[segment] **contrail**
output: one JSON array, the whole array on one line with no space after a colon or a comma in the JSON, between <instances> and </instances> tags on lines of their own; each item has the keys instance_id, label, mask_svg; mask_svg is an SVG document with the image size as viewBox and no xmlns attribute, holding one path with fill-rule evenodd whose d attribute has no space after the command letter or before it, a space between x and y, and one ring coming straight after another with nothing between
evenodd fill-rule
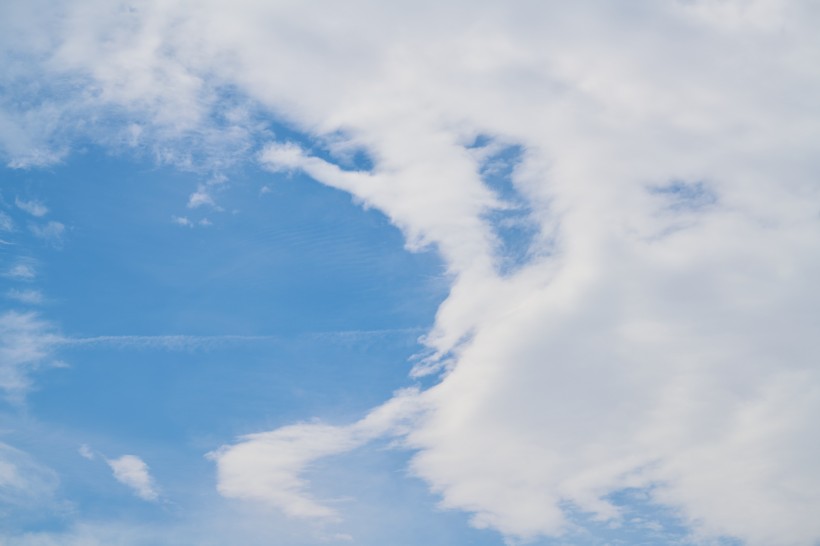
<instances>
[{"instance_id":1,"label":"contrail","mask_svg":"<svg viewBox=\"0 0 820 546\"><path fill-rule=\"evenodd\" d=\"M333 340L350 340L406 334L421 333L427 329L420 327L368 330L346 330L300 333L292 335L122 335L79 337L61 337L54 341L55 345L88 347L103 346L122 348L136 348L178 350L184 350L205 349L222 345L267 342L282 342L295 339L306 338Z\"/></svg>"},{"instance_id":2,"label":"contrail","mask_svg":"<svg viewBox=\"0 0 820 546\"><path fill-rule=\"evenodd\" d=\"M272 341L279 341L284 339L280 336L215 335L206 336L188 335L114 335L110 336L74 337L62 338L58 343L62 345L75 346L101 346L155 348L177 350L187 350L225 344Z\"/></svg>"}]
</instances>

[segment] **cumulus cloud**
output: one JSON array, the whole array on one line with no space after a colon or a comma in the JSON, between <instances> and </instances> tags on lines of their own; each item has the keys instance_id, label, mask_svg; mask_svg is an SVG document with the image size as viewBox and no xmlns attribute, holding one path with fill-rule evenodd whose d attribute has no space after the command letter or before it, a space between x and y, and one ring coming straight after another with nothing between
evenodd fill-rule
<instances>
[{"instance_id":1,"label":"cumulus cloud","mask_svg":"<svg viewBox=\"0 0 820 546\"><path fill-rule=\"evenodd\" d=\"M762 89L706 54L715 48L742 65L751 61L715 26L696 26L685 6L643 7L646 27L597 3L598 14L564 6L560 12L504 13L513 27L488 26L486 33L439 35L427 45L397 39L364 83L344 80L345 103L326 96L305 98L305 121L355 128L358 141L379 158L372 172L348 171L289 143L272 143L259 158L275 171L299 169L384 211L407 234L411 247L434 243L454 273L453 287L426 342L449 362L442 383L421 395L429 411L407 438L418 451L411 468L441 495L443 506L473 512L473 524L525 539L562 533L571 523L567 508L616 521L621 511L609 495L627 488L645 488L654 501L671 506L700 533L737 536L752 544L810 544L820 533L810 513L820 507L818 466L811 461L820 451L808 427L818 403L817 349L808 318L816 304L810 281L817 270L817 209L800 196L818 195L809 183L818 167L807 144L819 128L776 100L778 91ZM532 258L513 275L501 275L497 267L507 247L491 211L503 209L500 196L481 176L483 158L470 148L480 133L522 146L525 152L507 181L528 206L538 229L530 242ZM780 45L800 57L815 39L794 19L789 41ZM602 33L599 41L578 40L570 29L589 23ZM801 66L782 78L818 84ZM781 142L770 131L787 138L797 123L805 137ZM624 36L637 34L652 47L634 46ZM690 35L681 48L664 35ZM751 37L766 30L738 23ZM796 153L806 160L800 167L787 158ZM757 70L776 65L756 59ZM786 409L789 398L801 409Z\"/></svg>"},{"instance_id":2,"label":"cumulus cloud","mask_svg":"<svg viewBox=\"0 0 820 546\"><path fill-rule=\"evenodd\" d=\"M820 449L812 420L819 408L816 334L820 237L816 142L820 141L820 74L816 68L818 10L813 2L756 0L637 1L628 7L598 0L568 3L386 3L322 4L323 18L314 17L316 6L246 0L229 5L208 1L192 12L184 2L164 2L132 9L74 1L49 53L54 74L82 74L95 101L127 112L160 141L159 160L194 161L179 144L194 142L201 153L225 158L217 143L276 172L299 170L384 212L405 234L409 249L434 248L446 262L452 286L425 341L432 353L422 371L443 370L439 384L414 396L425 412L401 433L416 453L411 468L439 494L443 506L470 512L476 526L493 528L514 539L562 534L576 510L614 523L622 512L612 495L627 488L643 488L653 501L670 507L703 536L733 535L752 545L810 545L820 539ZM331 517L330 509L309 496L302 472L312 460L357 447L378 433L309 423L253 435L215 452L223 495L267 501L294 515ZM274 140L241 108L219 108L219 86L227 84L244 100L287 121L317 147ZM521 152L507 173L487 168L494 154L513 146ZM515 203L530 232L512 236L504 219ZM344 161L348 150L365 150L373 166L357 171ZM259 153L251 153L253 138L269 140ZM517 251L516 268L503 267Z\"/></svg>"},{"instance_id":3,"label":"cumulus cloud","mask_svg":"<svg viewBox=\"0 0 820 546\"><path fill-rule=\"evenodd\" d=\"M148 501L154 501L159 498L159 494L155 485L154 480L149 471L148 465L140 458L134 455L124 455L118 458L105 460L113 471L114 476L118 481L132 489L137 496L142 499Z\"/></svg>"},{"instance_id":4,"label":"cumulus cloud","mask_svg":"<svg viewBox=\"0 0 820 546\"><path fill-rule=\"evenodd\" d=\"M276 171L284 170L284 171L302 168L306 163L307 159L304 152L300 146L291 142L284 143L269 143L260 154L260 160L270 169Z\"/></svg>"},{"instance_id":5,"label":"cumulus cloud","mask_svg":"<svg viewBox=\"0 0 820 546\"><path fill-rule=\"evenodd\" d=\"M188 208L198 208L206 205L214 207L215 203L211 195L204 186L199 186L196 192L190 195L188 203Z\"/></svg>"}]
</instances>

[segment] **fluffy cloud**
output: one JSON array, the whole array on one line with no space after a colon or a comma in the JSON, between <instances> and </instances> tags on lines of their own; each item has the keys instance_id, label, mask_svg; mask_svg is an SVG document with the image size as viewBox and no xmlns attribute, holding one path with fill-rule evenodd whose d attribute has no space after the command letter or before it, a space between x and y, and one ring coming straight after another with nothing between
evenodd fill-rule
<instances>
[{"instance_id":1,"label":"fluffy cloud","mask_svg":"<svg viewBox=\"0 0 820 546\"><path fill-rule=\"evenodd\" d=\"M212 197L204 186L199 186L197 191L190 195L188 203L188 208L198 208L204 206L215 206L215 203Z\"/></svg>"},{"instance_id":2,"label":"fluffy cloud","mask_svg":"<svg viewBox=\"0 0 820 546\"><path fill-rule=\"evenodd\" d=\"M159 494L155 485L147 464L141 459L134 455L124 455L115 459L107 459L106 461L111 468L116 479L133 490L136 495L142 499L148 501L154 501L159 498Z\"/></svg>"},{"instance_id":3,"label":"fluffy cloud","mask_svg":"<svg viewBox=\"0 0 820 546\"><path fill-rule=\"evenodd\" d=\"M224 447L207 455L218 464L218 491L226 497L260 501L275 507L291 517L337 519L338 515L333 509L312 498L307 489L307 484L302 475L313 462L322 458L349 451L379 437L400 434L419 411L417 390L398 392L395 397L355 424L341 427L317 423L296 424L273 431L245 436L240 443Z\"/></svg>"},{"instance_id":4,"label":"fluffy cloud","mask_svg":"<svg viewBox=\"0 0 820 546\"><path fill-rule=\"evenodd\" d=\"M365 205L381 209L406 234L409 249L433 247L445 258L453 286L425 340L434 354L418 371L445 370L437 386L412 396L425 411L402 433L416 452L411 469L441 495L442 505L471 512L477 525L522 538L560 534L570 523L569 507L606 521L620 518L612 495L626 488L644 488L654 501L672 507L703 536L733 535L751 544L812 544L819 539L820 448L812 421L820 406L816 335L820 236L816 142L820 141L820 75L816 67L818 9L812 2L751 0L639 1L626 6L596 0L568 3L346 3L202 2L195 10L182 0L132 7L89 0L64 6L65 21L45 44L24 38L32 51L47 51L47 70L81 79L94 103L123 110L158 141L157 157L184 165L191 155L180 142L217 157L256 158L270 170L302 170L320 182L349 192ZM332 511L308 495L301 474L310 462L394 431L307 424L251 435L214 453L224 495L267 501L296 516L330 516ZM272 113L312 138L322 153L294 143L272 141L255 156L247 143L270 136L258 127L248 103ZM31 150L61 148L46 126L30 130ZM490 167L496 157L513 148L520 151L506 174ZM351 170L349 154L364 150L373 162L370 170ZM510 212L529 231L510 234ZM90 106L74 98L61 117ZM242 95L225 109L224 86ZM32 27L49 29L50 20L29 15ZM11 162L33 152L5 147Z\"/></svg>"},{"instance_id":5,"label":"fluffy cloud","mask_svg":"<svg viewBox=\"0 0 820 546\"><path fill-rule=\"evenodd\" d=\"M189 218L185 217L172 216L172 220L175 224L186 227L192 227L194 226L194 222L192 222Z\"/></svg>"}]
</instances>

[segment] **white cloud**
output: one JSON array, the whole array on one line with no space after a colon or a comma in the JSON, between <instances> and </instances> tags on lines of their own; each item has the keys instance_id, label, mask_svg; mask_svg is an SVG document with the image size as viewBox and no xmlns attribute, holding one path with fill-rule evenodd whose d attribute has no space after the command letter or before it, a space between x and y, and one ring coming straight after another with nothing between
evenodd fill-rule
<instances>
[{"instance_id":1,"label":"white cloud","mask_svg":"<svg viewBox=\"0 0 820 546\"><path fill-rule=\"evenodd\" d=\"M34 313L20 313L13 311L8 311L0 315L0 387L11 401L20 401L30 386L29 374L42 366L58 364L54 357L54 348L62 338L54 332L54 328L50 323L41 319Z\"/></svg>"},{"instance_id":2,"label":"white cloud","mask_svg":"<svg viewBox=\"0 0 820 546\"><path fill-rule=\"evenodd\" d=\"M55 244L61 244L65 229L64 224L56 221L50 221L44 225L32 224L30 226L30 230L35 236Z\"/></svg>"},{"instance_id":3,"label":"white cloud","mask_svg":"<svg viewBox=\"0 0 820 546\"><path fill-rule=\"evenodd\" d=\"M31 215L39 218L45 216L50 210L42 203L36 200L27 201L16 198L14 203L17 207Z\"/></svg>"},{"instance_id":4,"label":"white cloud","mask_svg":"<svg viewBox=\"0 0 820 546\"><path fill-rule=\"evenodd\" d=\"M218 492L227 497L263 501L280 509L289 516L322 518L335 517L336 513L330 508L313 499L305 492L306 484L300 475L311 462L322 457L345 452L357 446L357 442L346 429L320 424L305 424L286 427L273 432L248 435L241 443L211 454L218 461L219 477Z\"/></svg>"},{"instance_id":5,"label":"white cloud","mask_svg":"<svg viewBox=\"0 0 820 546\"><path fill-rule=\"evenodd\" d=\"M406 3L322 4L327 17L315 18L315 6L245 0L229 5L207 1L193 12L179 2L156 3L133 11L93 2L71 2L60 32L48 33L49 25L29 25L34 36L53 35L55 74L84 74L94 102L128 111L158 144L159 160L193 166L196 154L179 144L191 142L217 162L250 156L249 136L272 139L250 119L220 110L218 85L225 84L329 148L330 156L291 143L271 142L258 156L273 171L301 170L324 184L352 193L361 204L381 209L406 235L410 249L433 247L444 257L453 286L426 341L448 370L438 385L419 395L428 412L406 435L417 452L411 467L441 496L443 505L473 513L475 523L518 538L561 533L568 521L566 505L615 521L620 516L606 497L624 487L647 487L654 501L670 505L703 535L734 535L753 545L811 545L819 539L820 450L811 418L818 413L817 275L820 268L816 141L820 141L817 7L811 1L640 1L627 8L596 0L567 3ZM307 461L361 444L349 428L298 425L254 436L216 454L225 495L266 500L297 515L327 515L325 506L309 496L301 474ZM523 150L508 182L535 229L523 262L510 273L499 268L514 245L493 216L510 208L503 191L482 179L482 165L490 155L473 146L482 134L497 148L515 144ZM710 190L711 206L680 206L685 196L652 192L675 182ZM366 150L374 168L363 173L333 162L337 150ZM46 120L71 117L68 105L59 116L31 115L39 128L28 133L32 151L49 141Z\"/></svg>"},{"instance_id":6,"label":"white cloud","mask_svg":"<svg viewBox=\"0 0 820 546\"><path fill-rule=\"evenodd\" d=\"M175 224L186 227L193 227L194 224L189 218L185 217L172 216L172 220Z\"/></svg>"},{"instance_id":7,"label":"white cloud","mask_svg":"<svg viewBox=\"0 0 820 546\"><path fill-rule=\"evenodd\" d=\"M34 461L28 454L5 443L0 443L0 500L4 507L4 513L8 516L13 516L16 509L40 509L53 508L52 503L54 493L60 480L54 471Z\"/></svg>"},{"instance_id":8,"label":"white cloud","mask_svg":"<svg viewBox=\"0 0 820 546\"><path fill-rule=\"evenodd\" d=\"M35 267L30 263L24 261L13 265L6 272L4 276L12 279L29 281L35 279L37 275Z\"/></svg>"},{"instance_id":9,"label":"white cloud","mask_svg":"<svg viewBox=\"0 0 820 546\"><path fill-rule=\"evenodd\" d=\"M9 232L14 230L14 223L11 217L7 214L1 211L0 212L0 231L4 231Z\"/></svg>"},{"instance_id":10,"label":"white cloud","mask_svg":"<svg viewBox=\"0 0 820 546\"><path fill-rule=\"evenodd\" d=\"M95 460L96 456L93 450L86 444L82 444L78 449L78 453L84 458L88 460Z\"/></svg>"},{"instance_id":11,"label":"white cloud","mask_svg":"<svg viewBox=\"0 0 820 546\"><path fill-rule=\"evenodd\" d=\"M198 208L205 205L215 207L216 205L211 195L204 186L199 186L196 192L190 195L188 203L188 208Z\"/></svg>"},{"instance_id":12,"label":"white cloud","mask_svg":"<svg viewBox=\"0 0 820 546\"><path fill-rule=\"evenodd\" d=\"M5 294L7 298L23 303L33 305L40 305L45 301L42 293L38 290L26 290L10 289Z\"/></svg>"},{"instance_id":13,"label":"white cloud","mask_svg":"<svg viewBox=\"0 0 820 546\"><path fill-rule=\"evenodd\" d=\"M212 221L206 217L201 219L197 221L191 219L187 217L172 216L172 221L176 224L181 226L186 227L192 228L197 226L204 227L208 227L214 224Z\"/></svg>"},{"instance_id":14,"label":"white cloud","mask_svg":"<svg viewBox=\"0 0 820 546\"><path fill-rule=\"evenodd\" d=\"M137 496L146 501L154 501L158 499L159 495L147 465L143 460L134 455L124 455L116 459L107 459L106 461L111 468L115 477L118 481L131 488Z\"/></svg>"},{"instance_id":15,"label":"white cloud","mask_svg":"<svg viewBox=\"0 0 820 546\"><path fill-rule=\"evenodd\" d=\"M428 341L440 355L455 353L449 374L424 396L433 410L408 438L419 451L412 469L442 495L443 506L472 511L475 524L521 538L561 533L568 522L564 505L616 520L619 512L604 497L624 487L653 487L653 499L673 506L702 533L737 535L752 544L811 543L820 533L809 513L820 506L816 443L806 443L817 398L815 390L795 391L798 385L820 385L811 363L818 355L805 317L813 315L812 271L816 271L817 211L799 198L817 166L807 145L819 127L800 121L806 113L786 109L738 72L726 72L702 56L713 47L742 64L748 55L708 29L688 27L661 10L646 9L647 24L699 37L678 47L659 30L640 34L653 46L642 50L626 45L632 22L601 8L597 15L563 7L564 12L503 14L516 22L515 31L490 25L486 33L426 36L431 44L389 42L383 64L362 81L341 79L345 104L323 95L304 99L305 123L322 123L322 114L353 131L378 159L374 173L347 172L290 144L271 144L260 159L274 170L301 169L319 181L350 192L387 213L413 243L435 242L455 274L451 295L441 307ZM480 168L463 147L479 132L499 135L526 148L511 182L527 201L540 230L533 242L536 258L511 277L496 273L498 235L484 213L500 206L476 174ZM646 189L679 178L710 181L720 205L700 212L670 210ZM757 430L762 421L743 418L744 413L778 414L773 401L802 399L799 413ZM594 25L603 33L596 43L576 39L571 30L579 23ZM802 52L815 39L796 20L790 47ZM793 122L803 127L805 137L783 145L769 130L786 137ZM705 139L726 154L722 158L694 145ZM750 122L765 109L767 129ZM807 161L796 169L787 158L796 153ZM731 138L732 128L745 121L747 129ZM769 154L764 162L755 155L762 145ZM777 493L780 482L796 493ZM782 81L801 76L804 65ZM782 382L778 396L769 389ZM772 329L771 316L783 321ZM743 523L752 512L755 524Z\"/></svg>"},{"instance_id":16,"label":"white cloud","mask_svg":"<svg viewBox=\"0 0 820 546\"><path fill-rule=\"evenodd\" d=\"M59 131L60 123L66 116L63 107L71 110L70 106L44 103L23 112L14 111L14 104L5 104L0 100L0 154L6 161L7 166L14 169L24 169L48 166L60 162L68 152L63 145L53 141L53 135ZM5 71L2 80L7 86L7 90L15 86L7 80L14 76L15 71L11 66L15 62L9 62L9 70ZM17 92L24 94L30 92L24 84ZM7 44L0 43L0 47Z\"/></svg>"},{"instance_id":17,"label":"white cloud","mask_svg":"<svg viewBox=\"0 0 820 546\"><path fill-rule=\"evenodd\" d=\"M303 475L310 465L316 460L356 448L377 437L400 433L419 412L417 390L400 391L395 397L360 421L350 426L335 426L318 423L304 423L281 428L275 431L244 436L239 443L221 448L207 456L218 463L218 491L225 497L260 501L274 506L290 517L336 519L338 515L335 510L312 498Z\"/></svg>"},{"instance_id":18,"label":"white cloud","mask_svg":"<svg viewBox=\"0 0 820 546\"><path fill-rule=\"evenodd\" d=\"M271 143L267 145L260 155L260 161L274 171L284 170L284 171L302 168L306 163L307 159L302 149L296 144L289 142L284 143Z\"/></svg>"},{"instance_id":19,"label":"white cloud","mask_svg":"<svg viewBox=\"0 0 820 546\"><path fill-rule=\"evenodd\" d=\"M786 23L786 12L789 3L769 0L691 0L680 2L680 8L695 17L706 23L725 28L730 30L748 28L763 30L775 31Z\"/></svg>"}]
</instances>

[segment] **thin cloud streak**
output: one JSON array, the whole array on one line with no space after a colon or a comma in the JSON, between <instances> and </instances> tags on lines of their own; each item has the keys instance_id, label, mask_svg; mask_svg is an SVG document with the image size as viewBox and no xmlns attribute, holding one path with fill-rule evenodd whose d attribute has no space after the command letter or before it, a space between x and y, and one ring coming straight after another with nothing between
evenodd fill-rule
<instances>
[{"instance_id":1,"label":"thin cloud streak","mask_svg":"<svg viewBox=\"0 0 820 546\"><path fill-rule=\"evenodd\" d=\"M421 327L366 330L345 330L303 333L292 335L203 335L120 335L59 338L52 344L73 347L93 347L102 346L126 349L128 348L178 350L187 350L206 349L219 346L249 343L280 343L295 339L305 338L329 340L350 340L424 333L426 328Z\"/></svg>"}]
</instances>

